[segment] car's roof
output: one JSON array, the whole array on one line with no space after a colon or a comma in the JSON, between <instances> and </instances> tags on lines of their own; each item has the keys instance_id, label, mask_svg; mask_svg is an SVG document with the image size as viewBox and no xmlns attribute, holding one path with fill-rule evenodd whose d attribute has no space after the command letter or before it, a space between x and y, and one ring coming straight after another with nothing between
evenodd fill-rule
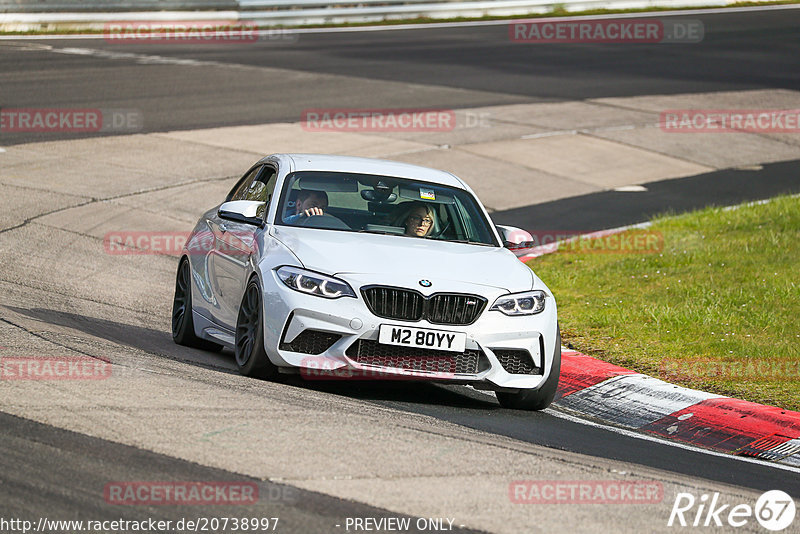
<instances>
[{"instance_id":1,"label":"car's roof","mask_svg":"<svg viewBox=\"0 0 800 534\"><path fill-rule=\"evenodd\" d=\"M311 171L311 170L383 175L417 180L436 183L464 189L464 183L448 172L410 164L386 160L348 156L313 154L298 154L275 154L268 157L281 163L290 163L294 171Z\"/></svg>"}]
</instances>

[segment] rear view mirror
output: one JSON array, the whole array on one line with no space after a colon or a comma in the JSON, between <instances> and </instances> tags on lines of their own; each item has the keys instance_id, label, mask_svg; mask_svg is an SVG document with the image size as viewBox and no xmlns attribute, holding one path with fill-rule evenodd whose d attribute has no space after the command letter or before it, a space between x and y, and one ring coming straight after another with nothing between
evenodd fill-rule
<instances>
[{"instance_id":1,"label":"rear view mirror","mask_svg":"<svg viewBox=\"0 0 800 534\"><path fill-rule=\"evenodd\" d=\"M360 192L361 196L364 200L377 202L380 203L392 203L397 200L397 195L391 192L391 190L387 191L373 190L365 189Z\"/></svg>"},{"instance_id":2,"label":"rear view mirror","mask_svg":"<svg viewBox=\"0 0 800 534\"><path fill-rule=\"evenodd\" d=\"M266 203L258 201L238 200L240 201L232 201L224 203L218 208L218 216L221 218L242 223L255 225L260 227L264 225L262 215L263 209Z\"/></svg>"}]
</instances>

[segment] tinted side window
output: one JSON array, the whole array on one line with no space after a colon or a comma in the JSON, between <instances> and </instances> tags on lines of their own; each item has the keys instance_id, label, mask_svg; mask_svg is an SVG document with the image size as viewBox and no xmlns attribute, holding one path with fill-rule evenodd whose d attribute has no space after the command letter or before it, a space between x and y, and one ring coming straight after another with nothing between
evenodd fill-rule
<instances>
[{"instance_id":1,"label":"tinted side window","mask_svg":"<svg viewBox=\"0 0 800 534\"><path fill-rule=\"evenodd\" d=\"M244 200L259 201L269 203L275 186L275 180L276 172L270 167L265 167L263 171L243 192L243 197L239 200Z\"/></svg>"},{"instance_id":2,"label":"tinted side window","mask_svg":"<svg viewBox=\"0 0 800 534\"><path fill-rule=\"evenodd\" d=\"M226 201L244 200L248 190L252 185L256 177L261 170L263 166L257 166L245 175L230 192Z\"/></svg>"},{"instance_id":3,"label":"tinted side window","mask_svg":"<svg viewBox=\"0 0 800 534\"><path fill-rule=\"evenodd\" d=\"M275 189L277 173L272 167L265 166L262 173L252 183L245 193L243 200L250 200L254 201L265 202L265 205L258 210L257 215L262 218L266 212L269 206Z\"/></svg>"}]
</instances>

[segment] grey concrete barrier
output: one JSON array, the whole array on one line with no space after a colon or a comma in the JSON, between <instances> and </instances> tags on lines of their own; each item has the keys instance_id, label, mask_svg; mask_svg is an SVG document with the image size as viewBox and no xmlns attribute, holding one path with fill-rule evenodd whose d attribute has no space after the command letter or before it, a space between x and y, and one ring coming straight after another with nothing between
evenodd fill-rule
<instances>
[{"instance_id":1,"label":"grey concrete barrier","mask_svg":"<svg viewBox=\"0 0 800 534\"><path fill-rule=\"evenodd\" d=\"M98 13L103 12L114 13L148 11L154 12L163 11L218 10L239 10L239 3L235 0L123 0L119 1L107 0L0 0L0 13L27 13L31 14L64 13Z\"/></svg>"},{"instance_id":2,"label":"grey concrete barrier","mask_svg":"<svg viewBox=\"0 0 800 534\"><path fill-rule=\"evenodd\" d=\"M122 0L116 2L112 0L0 0L0 31L27 31L43 29L80 29L103 30L105 23L121 21L195 21L230 20L265 26L289 26L424 18L439 19L463 17L536 15L561 10L566 12L593 9L632 9L652 7L673 7L726 6L735 0L465 0L461 1L445 0L323 0Z\"/></svg>"}]
</instances>

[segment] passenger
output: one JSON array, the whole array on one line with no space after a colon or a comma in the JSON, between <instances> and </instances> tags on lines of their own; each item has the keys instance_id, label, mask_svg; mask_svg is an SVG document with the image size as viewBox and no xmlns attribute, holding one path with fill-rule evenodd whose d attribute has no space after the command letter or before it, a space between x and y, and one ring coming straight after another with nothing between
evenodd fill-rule
<instances>
[{"instance_id":1,"label":"passenger","mask_svg":"<svg viewBox=\"0 0 800 534\"><path fill-rule=\"evenodd\" d=\"M295 214L284 218L284 223L289 224L295 224L302 216L309 217L317 215L324 215L324 211L328 206L328 197L326 192L314 190L300 190L297 195L296 202L296 207Z\"/></svg>"}]
</instances>

